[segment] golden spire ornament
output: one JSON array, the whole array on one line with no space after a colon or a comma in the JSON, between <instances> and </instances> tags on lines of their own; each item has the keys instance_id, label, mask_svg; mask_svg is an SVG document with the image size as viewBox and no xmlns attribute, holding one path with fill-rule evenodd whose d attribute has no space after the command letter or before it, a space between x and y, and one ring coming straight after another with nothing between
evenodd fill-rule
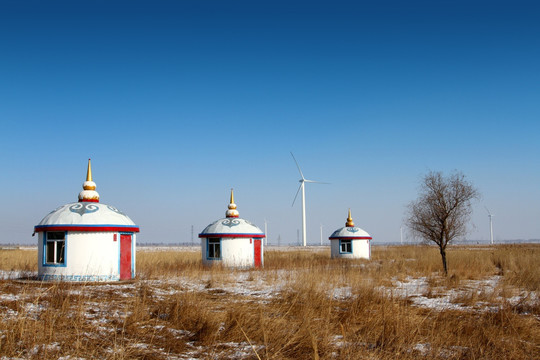
<instances>
[{"instance_id":1,"label":"golden spire ornament","mask_svg":"<svg viewBox=\"0 0 540 360\"><path fill-rule=\"evenodd\" d=\"M91 163L91 159L88 159L87 175L86 180L83 184L83 191L80 192L78 198L80 202L99 202L99 194L95 190L97 185L93 182L92 178Z\"/></svg>"},{"instance_id":2,"label":"golden spire ornament","mask_svg":"<svg viewBox=\"0 0 540 360\"><path fill-rule=\"evenodd\" d=\"M237 207L235 203L234 202L234 197L233 190L231 187L230 204L228 205L228 209L226 212L226 217L230 218L231 217L239 217L239 213L236 209Z\"/></svg>"},{"instance_id":3,"label":"golden spire ornament","mask_svg":"<svg viewBox=\"0 0 540 360\"><path fill-rule=\"evenodd\" d=\"M88 159L87 176L86 181L92 181L91 163L91 159Z\"/></svg>"},{"instance_id":4,"label":"golden spire ornament","mask_svg":"<svg viewBox=\"0 0 540 360\"><path fill-rule=\"evenodd\" d=\"M349 207L347 222L346 223L346 227L354 227L354 223L352 218L351 215L351 211Z\"/></svg>"}]
</instances>

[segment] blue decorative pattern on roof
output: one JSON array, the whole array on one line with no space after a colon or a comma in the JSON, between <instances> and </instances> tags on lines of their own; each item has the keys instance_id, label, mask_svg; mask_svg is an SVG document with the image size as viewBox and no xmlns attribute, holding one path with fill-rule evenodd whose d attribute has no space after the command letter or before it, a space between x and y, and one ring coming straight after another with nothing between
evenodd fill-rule
<instances>
[{"instance_id":1,"label":"blue decorative pattern on roof","mask_svg":"<svg viewBox=\"0 0 540 360\"><path fill-rule=\"evenodd\" d=\"M81 216L85 214L86 213L93 213L99 210L99 208L97 205L90 203L78 203L68 207L71 212L79 214Z\"/></svg>"},{"instance_id":2,"label":"blue decorative pattern on roof","mask_svg":"<svg viewBox=\"0 0 540 360\"><path fill-rule=\"evenodd\" d=\"M240 224L240 221L236 219L226 219L221 223L225 226L230 227L236 226Z\"/></svg>"},{"instance_id":3,"label":"blue decorative pattern on roof","mask_svg":"<svg viewBox=\"0 0 540 360\"><path fill-rule=\"evenodd\" d=\"M108 205L107 204L107 208L112 211L122 215L126 215L125 214L116 208L112 206Z\"/></svg>"}]
</instances>

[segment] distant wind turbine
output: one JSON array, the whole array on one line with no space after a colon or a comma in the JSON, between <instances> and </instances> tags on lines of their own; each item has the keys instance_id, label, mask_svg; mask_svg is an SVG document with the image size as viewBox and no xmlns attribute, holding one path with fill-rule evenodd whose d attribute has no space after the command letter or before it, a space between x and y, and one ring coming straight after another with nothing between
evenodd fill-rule
<instances>
[{"instance_id":1,"label":"distant wind turbine","mask_svg":"<svg viewBox=\"0 0 540 360\"><path fill-rule=\"evenodd\" d=\"M490 221L490 240L491 244L494 244L493 238L493 234L492 217L495 216L491 214L487 207L485 207L486 211L488 212L488 216Z\"/></svg>"},{"instance_id":2,"label":"distant wind turbine","mask_svg":"<svg viewBox=\"0 0 540 360\"><path fill-rule=\"evenodd\" d=\"M328 184L328 183L310 180L305 179L303 174L298 163L295 158L292 152L291 153L292 157L295 162L301 176L300 183L300 185L294 198L292 205L294 205L296 199L301 189L302 191L302 234L303 246L307 246L306 235L306 222L305 199L305 183L311 183Z\"/></svg>"}]
</instances>

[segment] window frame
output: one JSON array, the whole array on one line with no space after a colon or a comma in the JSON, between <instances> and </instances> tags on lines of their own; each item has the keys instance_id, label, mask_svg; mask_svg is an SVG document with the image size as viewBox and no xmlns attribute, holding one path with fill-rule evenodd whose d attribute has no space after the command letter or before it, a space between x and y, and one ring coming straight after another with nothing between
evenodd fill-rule
<instances>
[{"instance_id":1,"label":"window frame","mask_svg":"<svg viewBox=\"0 0 540 360\"><path fill-rule=\"evenodd\" d=\"M209 260L221 260L222 258L222 239L220 238L216 238L212 237L214 238L207 238L206 241L206 259ZM210 248L212 244L212 251L215 256L215 246L216 244L218 247L219 255L217 258L216 256L211 257L210 254Z\"/></svg>"},{"instance_id":2,"label":"window frame","mask_svg":"<svg viewBox=\"0 0 540 360\"><path fill-rule=\"evenodd\" d=\"M43 232L43 247L42 266L51 267L67 267L67 240L68 236L67 231L52 231L50 232ZM54 254L55 262L47 262L48 248L48 243L53 243ZM59 248L58 243L63 243L63 262L56 262L57 257L57 252ZM49 233L63 233L63 239L49 239Z\"/></svg>"},{"instance_id":3,"label":"window frame","mask_svg":"<svg viewBox=\"0 0 540 360\"><path fill-rule=\"evenodd\" d=\"M339 242L339 250L340 254L352 254L353 252L353 243L352 239L340 239ZM350 247L350 251L343 251L343 249L342 245L348 246L347 245L347 243Z\"/></svg>"}]
</instances>

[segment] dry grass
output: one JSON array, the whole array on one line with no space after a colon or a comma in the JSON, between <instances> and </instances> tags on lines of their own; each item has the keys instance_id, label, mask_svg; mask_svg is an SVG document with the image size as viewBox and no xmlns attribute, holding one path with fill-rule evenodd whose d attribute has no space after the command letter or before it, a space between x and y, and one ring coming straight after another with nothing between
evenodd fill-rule
<instances>
[{"instance_id":1,"label":"dry grass","mask_svg":"<svg viewBox=\"0 0 540 360\"><path fill-rule=\"evenodd\" d=\"M219 267L203 268L199 252L137 252L138 279L130 284L83 284L0 281L0 358L56 359L63 356L90 359L360 359L531 359L540 357L540 305L538 300L540 245L486 247L452 247L448 253L450 277L442 278L440 259L437 249L420 246L398 247L374 247L372 261L342 261L329 259L329 249L321 251L265 251L265 269L235 270ZM453 294L451 303L464 306L456 309L434 309L415 305L414 299L388 290L411 279L423 279L427 295L436 298ZM0 270L35 272L35 251L0 251ZM479 287L485 279L500 279L493 288ZM510 301L517 294L523 295L519 302Z\"/></svg>"},{"instance_id":2,"label":"dry grass","mask_svg":"<svg viewBox=\"0 0 540 360\"><path fill-rule=\"evenodd\" d=\"M29 272L29 273L37 271L37 250L31 250L12 249L8 250L0 250L0 270L7 271L16 271Z\"/></svg>"}]
</instances>

